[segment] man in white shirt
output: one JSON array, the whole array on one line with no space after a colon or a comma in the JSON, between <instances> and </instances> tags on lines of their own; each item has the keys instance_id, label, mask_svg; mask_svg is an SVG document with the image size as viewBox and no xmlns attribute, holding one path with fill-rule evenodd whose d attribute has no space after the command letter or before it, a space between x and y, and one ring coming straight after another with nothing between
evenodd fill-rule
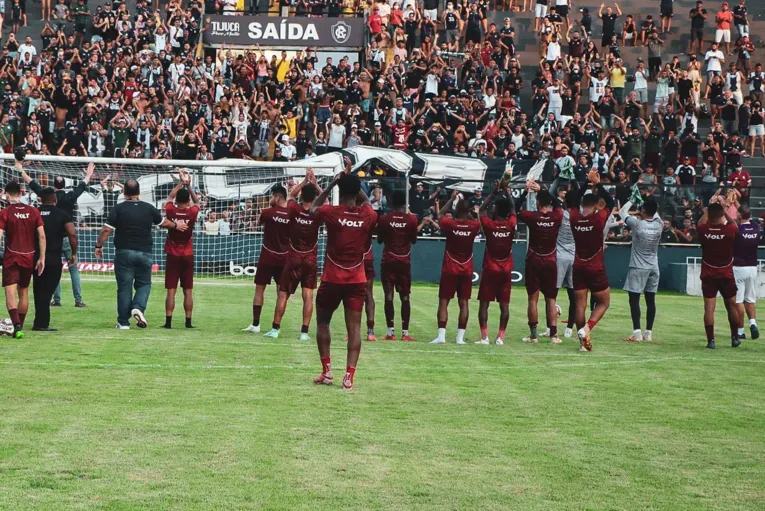
<instances>
[{"instance_id":1,"label":"man in white shirt","mask_svg":"<svg viewBox=\"0 0 765 511\"><path fill-rule=\"evenodd\" d=\"M281 135L281 139L277 138L276 142L278 146L281 150L282 156L289 161L295 160L296 154L296 148L293 144L292 146L289 136L285 134L286 135Z\"/></svg>"},{"instance_id":2,"label":"man in white shirt","mask_svg":"<svg viewBox=\"0 0 765 511\"><path fill-rule=\"evenodd\" d=\"M705 60L707 64L707 71L708 75L706 79L711 80L713 76L717 76L721 75L722 69L722 65L725 61L725 57L722 51L719 50L717 43L712 43L711 48L705 55Z\"/></svg>"},{"instance_id":3,"label":"man in white shirt","mask_svg":"<svg viewBox=\"0 0 765 511\"><path fill-rule=\"evenodd\" d=\"M24 44L21 44L18 48L18 59L19 63L23 59L25 54L28 53L33 57L37 56L37 52L36 48L32 43L32 38L29 36L27 36Z\"/></svg>"},{"instance_id":4,"label":"man in white shirt","mask_svg":"<svg viewBox=\"0 0 765 511\"><path fill-rule=\"evenodd\" d=\"M645 68L645 63L641 60L639 60L634 75L634 92L636 92L638 101L642 104L645 112L645 108L648 101L648 84L647 80L648 76L648 72Z\"/></svg>"}]
</instances>

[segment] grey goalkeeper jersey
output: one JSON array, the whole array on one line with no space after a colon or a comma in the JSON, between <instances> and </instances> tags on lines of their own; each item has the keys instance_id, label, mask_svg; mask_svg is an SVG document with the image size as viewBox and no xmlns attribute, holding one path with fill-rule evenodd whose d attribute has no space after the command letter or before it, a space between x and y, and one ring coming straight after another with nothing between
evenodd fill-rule
<instances>
[{"instance_id":1,"label":"grey goalkeeper jersey","mask_svg":"<svg viewBox=\"0 0 765 511\"><path fill-rule=\"evenodd\" d=\"M657 216L649 220L639 220L633 216L627 216L624 223L631 229L632 237L632 244L629 268L648 270L658 268L658 248L661 238L663 227L663 221Z\"/></svg>"},{"instance_id":2,"label":"grey goalkeeper jersey","mask_svg":"<svg viewBox=\"0 0 765 511\"><path fill-rule=\"evenodd\" d=\"M557 239L557 259L573 260L575 253L575 243L570 225L570 216L568 210L564 210L562 219Z\"/></svg>"}]
</instances>

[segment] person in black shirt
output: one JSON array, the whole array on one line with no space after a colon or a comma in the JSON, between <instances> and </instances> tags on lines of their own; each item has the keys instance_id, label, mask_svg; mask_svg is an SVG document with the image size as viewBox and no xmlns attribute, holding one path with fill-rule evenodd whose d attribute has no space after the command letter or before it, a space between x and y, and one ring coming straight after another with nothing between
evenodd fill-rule
<instances>
[{"instance_id":1,"label":"person in black shirt","mask_svg":"<svg viewBox=\"0 0 765 511\"><path fill-rule=\"evenodd\" d=\"M120 330L128 330L131 315L135 320L139 328L147 328L145 313L151 289L153 234L153 226L158 225L162 228L184 231L189 227L184 223L162 218L161 212L151 204L140 200L140 186L136 180L132 179L126 182L123 189L125 200L112 209L100 233L95 250L95 257L100 260L103 256L103 246L113 231L116 231L114 242L115 253L114 258L114 269L117 282L117 303L118 315L116 328Z\"/></svg>"},{"instance_id":2,"label":"person in black shirt","mask_svg":"<svg viewBox=\"0 0 765 511\"><path fill-rule=\"evenodd\" d=\"M705 21L707 18L707 11L703 7L703 1L696 1L696 7L690 10L689 18L691 19L691 38L688 53L693 55L697 40L698 42L698 49L699 53L703 54L703 36Z\"/></svg>"},{"instance_id":3,"label":"person in black shirt","mask_svg":"<svg viewBox=\"0 0 765 511\"><path fill-rule=\"evenodd\" d=\"M602 3L598 14L603 23L603 30L601 43L602 47L607 47L610 45L612 38L616 33L616 20L622 15L622 11L617 3L614 3L616 14L611 7L605 8L605 3ZM606 12L604 14L604 7Z\"/></svg>"},{"instance_id":4,"label":"person in black shirt","mask_svg":"<svg viewBox=\"0 0 765 511\"><path fill-rule=\"evenodd\" d=\"M61 258L63 241L65 236L71 249L67 262L70 269L77 265L77 255L78 239L71 216L56 206L56 191L49 187L41 190L40 197L42 204L39 209L42 218L47 241L45 257L46 264L43 273L33 275L33 286L35 306L35 316L32 331L57 331L50 327L50 306L52 296L60 281L62 272L62 265ZM36 259L40 258L38 253Z\"/></svg>"}]
</instances>

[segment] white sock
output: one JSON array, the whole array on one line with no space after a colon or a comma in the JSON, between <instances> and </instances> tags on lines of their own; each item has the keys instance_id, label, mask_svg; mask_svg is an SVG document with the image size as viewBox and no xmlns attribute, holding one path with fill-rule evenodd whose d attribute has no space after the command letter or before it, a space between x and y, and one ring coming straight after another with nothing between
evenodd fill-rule
<instances>
[{"instance_id":1,"label":"white sock","mask_svg":"<svg viewBox=\"0 0 765 511\"><path fill-rule=\"evenodd\" d=\"M403 331L402 329L402 334L403 336L407 336L409 335L409 331L408 329L404 329Z\"/></svg>"},{"instance_id":2,"label":"white sock","mask_svg":"<svg viewBox=\"0 0 765 511\"><path fill-rule=\"evenodd\" d=\"M458 329L457 331L457 335L456 339L458 343L459 342L464 341L464 338L466 330L464 329Z\"/></svg>"},{"instance_id":3,"label":"white sock","mask_svg":"<svg viewBox=\"0 0 765 511\"><path fill-rule=\"evenodd\" d=\"M652 330L645 330L645 334L647 335L652 334Z\"/></svg>"},{"instance_id":4,"label":"white sock","mask_svg":"<svg viewBox=\"0 0 765 511\"><path fill-rule=\"evenodd\" d=\"M637 330L633 330L633 336L642 336L642 333L640 329L635 329Z\"/></svg>"},{"instance_id":5,"label":"white sock","mask_svg":"<svg viewBox=\"0 0 765 511\"><path fill-rule=\"evenodd\" d=\"M745 334L745 332L744 328L738 328L738 335L740 336Z\"/></svg>"},{"instance_id":6,"label":"white sock","mask_svg":"<svg viewBox=\"0 0 765 511\"><path fill-rule=\"evenodd\" d=\"M753 319L749 319L749 322L750 326L756 326L757 324L756 319L752 318Z\"/></svg>"},{"instance_id":7,"label":"white sock","mask_svg":"<svg viewBox=\"0 0 765 511\"><path fill-rule=\"evenodd\" d=\"M395 332L393 327L389 327L391 328L388 328L387 333L388 336L393 336Z\"/></svg>"},{"instance_id":8,"label":"white sock","mask_svg":"<svg viewBox=\"0 0 765 511\"><path fill-rule=\"evenodd\" d=\"M438 334L437 338L440 340L445 340L445 333L446 329L444 328L438 328Z\"/></svg>"}]
</instances>

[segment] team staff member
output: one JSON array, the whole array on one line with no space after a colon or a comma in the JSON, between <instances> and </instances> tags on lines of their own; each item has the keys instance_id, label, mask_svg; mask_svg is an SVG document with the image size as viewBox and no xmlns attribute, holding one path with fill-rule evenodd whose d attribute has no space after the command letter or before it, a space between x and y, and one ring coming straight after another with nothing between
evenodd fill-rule
<instances>
[{"instance_id":1,"label":"team staff member","mask_svg":"<svg viewBox=\"0 0 765 511\"><path fill-rule=\"evenodd\" d=\"M160 211L152 205L140 200L140 186L136 180L132 179L126 182L123 189L124 201L112 209L100 233L95 250L95 258L100 259L103 255L103 245L115 229L116 231L114 241L115 253L114 260L117 285L117 330L128 330L131 314L139 328L147 328L147 322L144 315L151 290L152 256L153 239L152 232L154 224L169 230L185 231L188 227L185 222L163 219Z\"/></svg>"},{"instance_id":2,"label":"team staff member","mask_svg":"<svg viewBox=\"0 0 765 511\"><path fill-rule=\"evenodd\" d=\"M77 265L77 256L78 240L72 219L66 212L56 206L57 203L55 189L49 187L42 189L40 196L42 203L39 209L42 219L47 242L44 255L45 263L45 268L41 275L33 275L33 283L35 310L35 316L32 330L53 332L57 330L50 327L50 310L51 298L60 281L62 272L62 263L61 259L63 240L67 239L71 248L70 254L67 261L70 269ZM38 245L37 250L39 259L40 248Z\"/></svg>"}]
</instances>

